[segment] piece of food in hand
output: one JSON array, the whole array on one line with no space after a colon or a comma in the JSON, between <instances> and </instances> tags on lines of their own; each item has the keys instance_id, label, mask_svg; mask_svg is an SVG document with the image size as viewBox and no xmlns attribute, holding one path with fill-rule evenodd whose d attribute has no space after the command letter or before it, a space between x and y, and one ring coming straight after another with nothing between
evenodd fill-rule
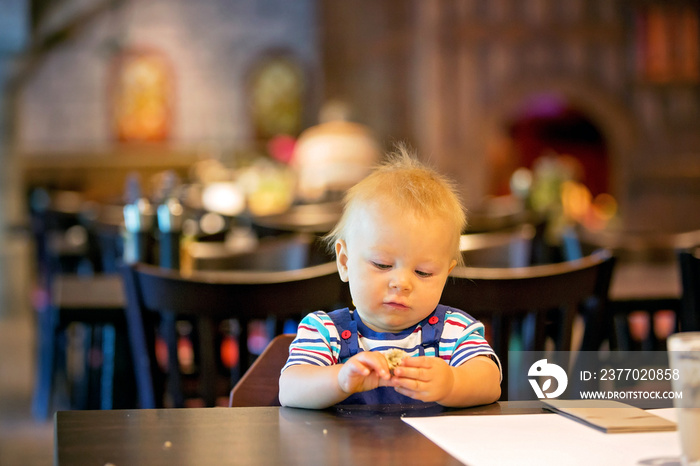
<instances>
[{"instance_id":1,"label":"piece of food in hand","mask_svg":"<svg viewBox=\"0 0 700 466\"><path fill-rule=\"evenodd\" d=\"M407 357L407 353L400 349L395 348L390 350L383 352L383 354L387 360L389 366L390 372L393 375L395 368L399 366L400 362L403 358Z\"/></svg>"}]
</instances>

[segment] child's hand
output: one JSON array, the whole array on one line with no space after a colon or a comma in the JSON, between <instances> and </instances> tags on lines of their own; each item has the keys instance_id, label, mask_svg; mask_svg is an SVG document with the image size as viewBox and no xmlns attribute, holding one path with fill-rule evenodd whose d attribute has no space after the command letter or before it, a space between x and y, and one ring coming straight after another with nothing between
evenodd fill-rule
<instances>
[{"instance_id":1,"label":"child's hand","mask_svg":"<svg viewBox=\"0 0 700 466\"><path fill-rule=\"evenodd\" d=\"M382 353L378 352L361 351L344 363L338 374L338 383L341 390L348 394L371 390L380 386L385 386L390 385L389 381L391 377L386 359Z\"/></svg>"},{"instance_id":2,"label":"child's hand","mask_svg":"<svg viewBox=\"0 0 700 466\"><path fill-rule=\"evenodd\" d=\"M391 380L391 385L395 387L397 392L415 399L427 402L439 401L451 394L454 383L454 375L448 363L437 357L405 357L394 371L394 375Z\"/></svg>"}]
</instances>

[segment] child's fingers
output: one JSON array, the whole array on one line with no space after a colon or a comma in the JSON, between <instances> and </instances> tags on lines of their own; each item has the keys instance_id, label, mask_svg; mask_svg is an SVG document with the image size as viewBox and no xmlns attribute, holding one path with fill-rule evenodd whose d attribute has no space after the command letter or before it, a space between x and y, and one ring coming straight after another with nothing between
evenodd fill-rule
<instances>
[{"instance_id":1,"label":"child's fingers","mask_svg":"<svg viewBox=\"0 0 700 466\"><path fill-rule=\"evenodd\" d=\"M395 385L394 388L397 392L403 395L419 400L424 401L428 401L429 397L429 393L426 392L419 389L418 383L414 380L415 388L408 387L400 385L399 386Z\"/></svg>"},{"instance_id":2,"label":"child's fingers","mask_svg":"<svg viewBox=\"0 0 700 466\"><path fill-rule=\"evenodd\" d=\"M414 379L424 381L429 381L433 376L432 371L442 365L446 365L446 363L440 359L429 357L413 357L409 358L404 358L399 366L394 371L394 375L398 377Z\"/></svg>"},{"instance_id":3,"label":"child's fingers","mask_svg":"<svg viewBox=\"0 0 700 466\"><path fill-rule=\"evenodd\" d=\"M391 376L387 362L383 355L372 352L360 352L350 360L363 366L368 372L363 375L368 375L370 371L375 371L382 379L389 379Z\"/></svg>"},{"instance_id":4,"label":"child's fingers","mask_svg":"<svg viewBox=\"0 0 700 466\"><path fill-rule=\"evenodd\" d=\"M414 378L399 377L395 377L391 380L396 388L402 388L407 390L418 391L424 383L418 379Z\"/></svg>"},{"instance_id":5,"label":"child's fingers","mask_svg":"<svg viewBox=\"0 0 700 466\"><path fill-rule=\"evenodd\" d=\"M394 378L417 380L424 381L429 381L429 372L427 368L421 367L407 367L402 365L394 369Z\"/></svg>"},{"instance_id":6,"label":"child's fingers","mask_svg":"<svg viewBox=\"0 0 700 466\"><path fill-rule=\"evenodd\" d=\"M370 368L369 368L360 361L354 360L349 360L346 364L351 374L366 376L371 372Z\"/></svg>"},{"instance_id":7,"label":"child's fingers","mask_svg":"<svg viewBox=\"0 0 700 466\"><path fill-rule=\"evenodd\" d=\"M391 376L388 364L385 357L381 354L369 352L362 352L367 356L362 359L366 362L367 366L377 373L381 378L389 380Z\"/></svg>"},{"instance_id":8,"label":"child's fingers","mask_svg":"<svg viewBox=\"0 0 700 466\"><path fill-rule=\"evenodd\" d=\"M412 367L417 368L421 367L425 368L429 368L433 365L435 358L422 356L416 357L408 357L401 360L399 367Z\"/></svg>"}]
</instances>

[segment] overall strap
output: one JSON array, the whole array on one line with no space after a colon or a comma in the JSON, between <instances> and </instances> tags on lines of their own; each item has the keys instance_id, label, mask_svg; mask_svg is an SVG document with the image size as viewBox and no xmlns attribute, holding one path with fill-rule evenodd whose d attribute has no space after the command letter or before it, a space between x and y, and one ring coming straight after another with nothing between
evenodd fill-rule
<instances>
[{"instance_id":1,"label":"overall strap","mask_svg":"<svg viewBox=\"0 0 700 466\"><path fill-rule=\"evenodd\" d=\"M327 313L333 322L337 329L340 337L340 347L339 362L353 356L359 352L357 325L353 318L353 311L350 311L348 307Z\"/></svg>"},{"instance_id":2,"label":"overall strap","mask_svg":"<svg viewBox=\"0 0 700 466\"><path fill-rule=\"evenodd\" d=\"M446 306L439 304L431 315L421 323L421 328L422 340L421 355L424 355L427 348L433 347L435 350L435 355L437 355L439 351L439 344L445 323L446 313L449 308Z\"/></svg>"}]
</instances>

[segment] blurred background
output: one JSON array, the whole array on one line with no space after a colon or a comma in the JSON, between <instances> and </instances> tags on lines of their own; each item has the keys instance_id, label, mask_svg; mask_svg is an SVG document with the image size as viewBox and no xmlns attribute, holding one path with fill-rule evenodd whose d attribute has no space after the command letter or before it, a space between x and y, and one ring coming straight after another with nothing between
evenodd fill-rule
<instances>
[{"instance_id":1,"label":"blurred background","mask_svg":"<svg viewBox=\"0 0 700 466\"><path fill-rule=\"evenodd\" d=\"M400 141L406 143L437 168L455 179L477 230L480 221L504 221L523 212L547 219L548 239L556 245L563 227L573 224L586 230L675 233L700 229L700 1L690 0L349 0L0 0L0 321L4 321L0 354L0 395L3 416L0 432L6 440L22 428L32 390L34 350L31 310L37 303L32 215L45 204L94 214L109 224L109 206L116 206L114 217L122 220L123 207L146 197L155 208L173 197L198 214L183 220L185 237L225 233L227 241L246 241L244 225L280 226L263 221L307 205L333 207L345 191ZM0 464L6 453L9 441L0 443Z\"/></svg>"}]
</instances>

